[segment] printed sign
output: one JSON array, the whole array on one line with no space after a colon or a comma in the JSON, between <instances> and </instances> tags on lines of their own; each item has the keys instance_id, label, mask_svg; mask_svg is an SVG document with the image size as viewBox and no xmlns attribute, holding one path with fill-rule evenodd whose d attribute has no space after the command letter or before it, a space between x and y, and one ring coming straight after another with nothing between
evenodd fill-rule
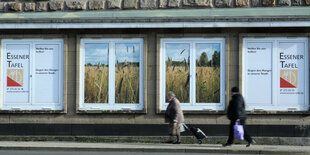
<instances>
[{"instance_id":1,"label":"printed sign","mask_svg":"<svg viewBox=\"0 0 310 155\"><path fill-rule=\"evenodd\" d=\"M305 102L305 98L304 94L305 90L305 51L305 43L303 42L281 42L277 45L279 45L278 58L279 56L279 65L278 63L280 76L279 78L280 82L279 93L279 104L285 105L300 104L304 104Z\"/></svg>"},{"instance_id":2,"label":"printed sign","mask_svg":"<svg viewBox=\"0 0 310 155\"><path fill-rule=\"evenodd\" d=\"M291 39L285 38L245 38L243 50L244 57L243 62L243 87L244 85L243 91L247 105L247 110L279 110L283 111L292 110L308 110L308 81L309 83L308 74L308 54L307 56L308 48L308 38L295 38Z\"/></svg>"},{"instance_id":3,"label":"printed sign","mask_svg":"<svg viewBox=\"0 0 310 155\"><path fill-rule=\"evenodd\" d=\"M246 66L246 79L247 83L246 87L246 91L245 95L247 99L247 104L250 105L250 104L255 105L262 105L271 104L272 100L272 43L270 42L248 42L247 44L245 62L246 60L245 68ZM257 84L259 83L264 83L262 84Z\"/></svg>"},{"instance_id":4,"label":"printed sign","mask_svg":"<svg viewBox=\"0 0 310 155\"><path fill-rule=\"evenodd\" d=\"M29 103L29 80L30 54L29 56L30 50L30 46L26 44L8 44L4 53L5 57L6 69L6 82L5 93L6 91L5 102L8 103Z\"/></svg>"}]
</instances>

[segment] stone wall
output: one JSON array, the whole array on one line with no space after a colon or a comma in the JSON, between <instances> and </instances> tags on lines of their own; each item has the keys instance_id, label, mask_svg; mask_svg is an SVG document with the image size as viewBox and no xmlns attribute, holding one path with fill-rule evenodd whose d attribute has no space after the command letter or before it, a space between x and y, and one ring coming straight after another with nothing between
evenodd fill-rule
<instances>
[{"instance_id":1,"label":"stone wall","mask_svg":"<svg viewBox=\"0 0 310 155\"><path fill-rule=\"evenodd\" d=\"M36 12L59 11L83 11L106 10L112 10L119 9L117 10L138 9L175 9L212 8L240 8L263 7L283 7L310 6L310 0L0 0L0 12Z\"/></svg>"}]
</instances>

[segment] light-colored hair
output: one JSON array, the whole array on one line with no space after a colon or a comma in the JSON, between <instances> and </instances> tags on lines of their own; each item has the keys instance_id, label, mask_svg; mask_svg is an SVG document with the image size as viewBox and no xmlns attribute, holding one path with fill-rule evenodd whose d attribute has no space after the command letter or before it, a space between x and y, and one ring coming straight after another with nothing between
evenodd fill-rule
<instances>
[{"instance_id":1,"label":"light-colored hair","mask_svg":"<svg viewBox=\"0 0 310 155\"><path fill-rule=\"evenodd\" d=\"M177 96L173 93L175 92L169 91L167 94L167 99L174 98Z\"/></svg>"}]
</instances>

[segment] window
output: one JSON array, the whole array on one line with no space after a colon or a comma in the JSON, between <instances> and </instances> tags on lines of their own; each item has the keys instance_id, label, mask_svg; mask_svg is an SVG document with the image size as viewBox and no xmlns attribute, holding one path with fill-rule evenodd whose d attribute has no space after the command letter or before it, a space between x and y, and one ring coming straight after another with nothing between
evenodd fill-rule
<instances>
[{"instance_id":1,"label":"window","mask_svg":"<svg viewBox=\"0 0 310 155\"><path fill-rule=\"evenodd\" d=\"M243 38L243 92L247 105L246 109L255 111L264 110L291 111L300 111L307 110L309 102L308 95L309 84L308 51L308 39L306 38Z\"/></svg>"},{"instance_id":2,"label":"window","mask_svg":"<svg viewBox=\"0 0 310 155\"><path fill-rule=\"evenodd\" d=\"M205 39L207 38L181 38L177 39L173 38L162 38L160 46L160 110L165 110L168 104L166 101L166 93L170 91L174 92L180 101L183 110L191 110L195 111L200 110L224 110L225 106L225 40L221 38Z\"/></svg>"},{"instance_id":3,"label":"window","mask_svg":"<svg viewBox=\"0 0 310 155\"><path fill-rule=\"evenodd\" d=\"M137 39L117 39L81 39L80 74L80 110L143 110L143 39L135 38Z\"/></svg>"},{"instance_id":4,"label":"window","mask_svg":"<svg viewBox=\"0 0 310 155\"><path fill-rule=\"evenodd\" d=\"M2 46L1 60L2 80L2 105L1 110L63 110L63 40L61 39L2 39Z\"/></svg>"}]
</instances>

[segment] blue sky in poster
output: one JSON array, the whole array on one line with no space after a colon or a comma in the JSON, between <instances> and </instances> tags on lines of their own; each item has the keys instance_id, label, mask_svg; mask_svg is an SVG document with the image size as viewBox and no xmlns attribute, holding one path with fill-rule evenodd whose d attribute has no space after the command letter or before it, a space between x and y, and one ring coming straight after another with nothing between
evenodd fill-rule
<instances>
[{"instance_id":1,"label":"blue sky in poster","mask_svg":"<svg viewBox=\"0 0 310 155\"><path fill-rule=\"evenodd\" d=\"M186 43L168 43L170 44L166 44L166 56L165 60L168 60L168 57L172 58L173 61L183 61L185 57L186 61L187 60L189 56L189 52L190 44ZM183 51L184 50L186 51Z\"/></svg>"},{"instance_id":2,"label":"blue sky in poster","mask_svg":"<svg viewBox=\"0 0 310 155\"><path fill-rule=\"evenodd\" d=\"M116 44L116 61L120 62L118 63L125 62L139 62L140 48L139 44L137 43L120 43Z\"/></svg>"},{"instance_id":3,"label":"blue sky in poster","mask_svg":"<svg viewBox=\"0 0 310 155\"><path fill-rule=\"evenodd\" d=\"M86 64L90 63L94 65L101 63L99 64L103 64L107 65L108 63L108 51L109 45L107 44L95 44L91 43L93 44L86 44L85 47L85 64Z\"/></svg>"},{"instance_id":4,"label":"blue sky in poster","mask_svg":"<svg viewBox=\"0 0 310 155\"><path fill-rule=\"evenodd\" d=\"M85 62L86 64L90 63L94 65L97 64L103 64L107 65L108 63L108 52L109 44L91 43L85 45ZM139 62L140 48L139 44L138 43L134 44L130 43L117 43L116 46L116 61L117 59L120 63L123 62Z\"/></svg>"},{"instance_id":5,"label":"blue sky in poster","mask_svg":"<svg viewBox=\"0 0 310 155\"><path fill-rule=\"evenodd\" d=\"M212 56L216 50L218 53L220 50L220 44L218 43L197 43L196 46L196 59L199 59L201 54L204 52L206 52L208 57L208 60L212 59Z\"/></svg>"}]
</instances>

